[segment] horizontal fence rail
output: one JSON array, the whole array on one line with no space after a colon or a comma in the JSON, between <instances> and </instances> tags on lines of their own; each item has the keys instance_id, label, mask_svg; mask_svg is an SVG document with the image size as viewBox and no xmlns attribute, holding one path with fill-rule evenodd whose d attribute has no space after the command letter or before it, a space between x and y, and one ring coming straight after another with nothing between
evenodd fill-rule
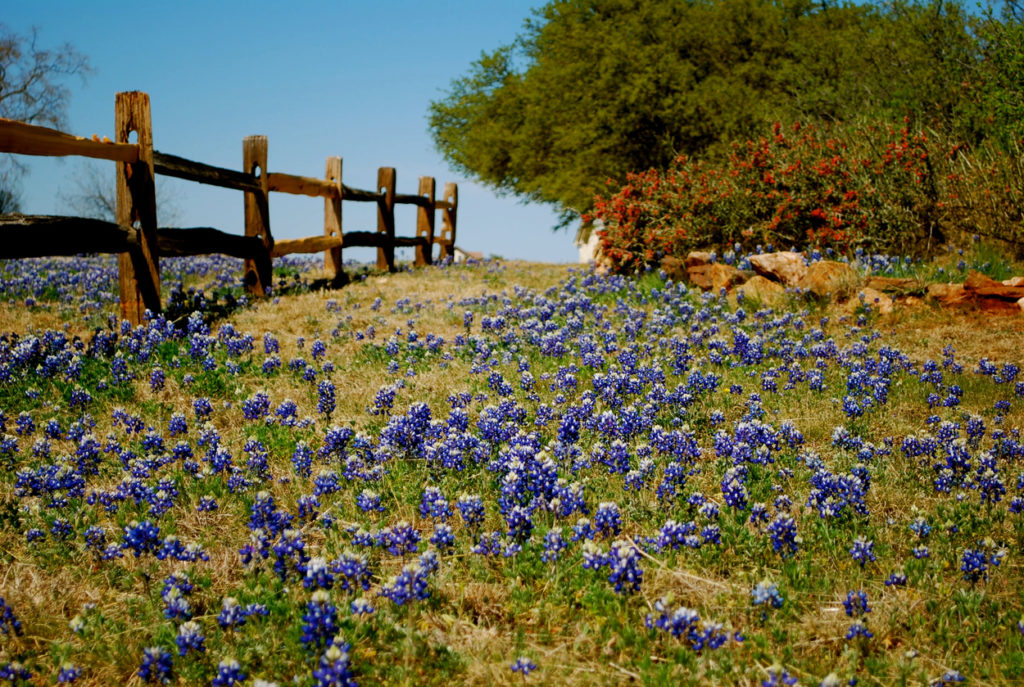
<instances>
[{"instance_id":1,"label":"horizontal fence rail","mask_svg":"<svg viewBox=\"0 0 1024 687\"><path fill-rule=\"evenodd\" d=\"M0 215L0 259L75 255L83 253L118 253L121 317L138 325L147 311L160 312L159 257L220 253L244 259L243 282L250 293L261 297L272 284L272 258L297 253L324 252L324 267L339 284L345 280L341 251L346 247L377 247L377 267L393 271L395 247L415 247L415 265L431 265L434 244L438 245L440 260L453 256L458 205L457 185L446 182L441 198L436 198L434 178L420 177L418 194L396 194L394 167L380 167L375 191L353 188L342 183L342 158L328 157L323 178L267 171L267 138L259 135L243 138L242 171L214 166L154 150L148 94L141 92L118 93L115 100L115 141L84 138L41 126L0 118L0 152L41 156L79 156L116 162L117 221L113 222L76 217L16 214ZM158 228L154 178L157 174L244 192L244 235L235 234L208 227L184 228ZM269 192L324 198L324 234L296 239L273 239L269 217ZM377 231L342 231L342 201L377 203ZM395 236L395 205L414 205L417 209L415 236ZM441 231L435 233L435 214L441 212Z\"/></svg>"}]
</instances>

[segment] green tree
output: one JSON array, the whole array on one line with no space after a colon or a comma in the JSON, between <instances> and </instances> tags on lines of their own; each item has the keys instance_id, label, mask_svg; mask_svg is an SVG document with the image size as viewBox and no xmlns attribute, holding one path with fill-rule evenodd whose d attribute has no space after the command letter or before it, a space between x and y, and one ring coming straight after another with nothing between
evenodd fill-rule
<instances>
[{"instance_id":1,"label":"green tree","mask_svg":"<svg viewBox=\"0 0 1024 687\"><path fill-rule=\"evenodd\" d=\"M64 83L69 77L77 76L84 79L91 71L88 59L66 43L54 50L42 49L37 44L37 31L33 28L28 35L17 34L0 23L0 117L59 128L66 125L67 108L70 100L70 91ZM19 204L18 182L25 169L14 155L0 155L0 212L16 211Z\"/></svg>"},{"instance_id":2,"label":"green tree","mask_svg":"<svg viewBox=\"0 0 1024 687\"><path fill-rule=\"evenodd\" d=\"M552 0L527 20L516 42L482 55L464 76L453 81L446 96L430 105L429 127L437 147L455 170L502 192L553 205L562 212L563 226L590 208L596 192L604 191L606 180L623 182L627 172L668 166L678 155L705 156L724 154L730 141L747 139L774 120L845 120L866 114L939 116L942 121L955 121L963 76L977 65L966 17L957 4L938 0L924 3L895 0L889 5L832 3L827 0L690 0L682 3L657 0Z\"/></svg>"},{"instance_id":3,"label":"green tree","mask_svg":"<svg viewBox=\"0 0 1024 687\"><path fill-rule=\"evenodd\" d=\"M977 84L978 97L976 101L983 126L991 127L992 134L1003 148L1020 153L1020 144L1024 136L1024 3L1017 0L1005 0L998 16L992 9L988 10L976 30L980 38L983 60L980 80Z\"/></svg>"}]
</instances>

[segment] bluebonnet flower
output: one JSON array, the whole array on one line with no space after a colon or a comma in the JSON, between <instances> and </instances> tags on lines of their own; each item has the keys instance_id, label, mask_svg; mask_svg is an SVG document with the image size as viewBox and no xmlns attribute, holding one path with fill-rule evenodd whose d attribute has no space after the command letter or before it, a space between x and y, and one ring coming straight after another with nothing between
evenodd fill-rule
<instances>
[{"instance_id":1,"label":"bluebonnet flower","mask_svg":"<svg viewBox=\"0 0 1024 687\"><path fill-rule=\"evenodd\" d=\"M417 551L420 535L408 521L401 521L392 526L382 529L376 537L377 544L393 556L399 556Z\"/></svg>"},{"instance_id":2,"label":"bluebonnet flower","mask_svg":"<svg viewBox=\"0 0 1024 687\"><path fill-rule=\"evenodd\" d=\"M534 526L530 509L519 505L515 505L508 510L505 515L508 532L508 536L515 541L522 542L529 538Z\"/></svg>"},{"instance_id":3,"label":"bluebonnet flower","mask_svg":"<svg viewBox=\"0 0 1024 687\"><path fill-rule=\"evenodd\" d=\"M639 591L643 576L643 571L639 564L641 555L639 551L633 543L626 540L617 540L613 543L607 559L610 570L608 579L614 586L616 593L629 593Z\"/></svg>"},{"instance_id":4,"label":"bluebonnet flower","mask_svg":"<svg viewBox=\"0 0 1024 687\"><path fill-rule=\"evenodd\" d=\"M867 596L863 590L850 590L843 602L844 609L847 616L857 618L871 612Z\"/></svg>"},{"instance_id":5,"label":"bluebonnet flower","mask_svg":"<svg viewBox=\"0 0 1024 687\"><path fill-rule=\"evenodd\" d=\"M858 536L855 540L850 550L853 560L860 564L862 568L869 562L874 562L876 559L873 549L874 545L873 540L869 540L863 536Z\"/></svg>"},{"instance_id":6,"label":"bluebonnet flower","mask_svg":"<svg viewBox=\"0 0 1024 687\"><path fill-rule=\"evenodd\" d=\"M0 597L0 631L5 635L10 635L19 636L23 634L22 624L15 614L12 607L6 603L3 597Z\"/></svg>"},{"instance_id":7,"label":"bluebonnet flower","mask_svg":"<svg viewBox=\"0 0 1024 687\"><path fill-rule=\"evenodd\" d=\"M275 557L274 570L282 581L286 581L291 574L301 575L305 565L309 560L305 550L305 543L299 530L287 529L282 532L280 540L272 548Z\"/></svg>"},{"instance_id":8,"label":"bluebonnet flower","mask_svg":"<svg viewBox=\"0 0 1024 687\"><path fill-rule=\"evenodd\" d=\"M654 544L659 551L668 548L676 550L684 546L691 548L698 548L702 545L700 538L696 535L697 527L693 521L680 523L673 519L669 519L663 525L654 539Z\"/></svg>"},{"instance_id":9,"label":"bluebonnet flower","mask_svg":"<svg viewBox=\"0 0 1024 687\"><path fill-rule=\"evenodd\" d=\"M530 659L524 656L520 656L511 664L510 668L512 672L518 672L525 676L537 669L537 665Z\"/></svg>"},{"instance_id":10,"label":"bluebonnet flower","mask_svg":"<svg viewBox=\"0 0 1024 687\"><path fill-rule=\"evenodd\" d=\"M314 494L318 496L332 494L338 492L341 486L337 473L331 469L326 469L320 471L314 479Z\"/></svg>"},{"instance_id":11,"label":"bluebonnet flower","mask_svg":"<svg viewBox=\"0 0 1024 687\"><path fill-rule=\"evenodd\" d=\"M320 588L330 590L334 583L334 578L329 569L326 560L321 557L312 557L305 565L305 573L303 581L303 586L307 589L311 589Z\"/></svg>"},{"instance_id":12,"label":"bluebonnet flower","mask_svg":"<svg viewBox=\"0 0 1024 687\"><path fill-rule=\"evenodd\" d=\"M589 519L581 516L573 527L573 533L571 540L574 542L582 540L592 540L596 533Z\"/></svg>"},{"instance_id":13,"label":"bluebonnet flower","mask_svg":"<svg viewBox=\"0 0 1024 687\"><path fill-rule=\"evenodd\" d=\"M761 682L762 687L780 687L796 685L798 681L797 677L791 675L785 670L778 666L774 666L768 670L768 677Z\"/></svg>"},{"instance_id":14,"label":"bluebonnet flower","mask_svg":"<svg viewBox=\"0 0 1024 687\"><path fill-rule=\"evenodd\" d=\"M791 556L796 553L799 547L800 540L798 536L795 520L790 516L784 513L777 513L766 529L771 539L773 550L784 558Z\"/></svg>"},{"instance_id":15,"label":"bluebonnet flower","mask_svg":"<svg viewBox=\"0 0 1024 687\"><path fill-rule=\"evenodd\" d=\"M326 352L326 346L322 340L318 339L313 342L311 349L311 354L314 360L317 360L324 356Z\"/></svg>"},{"instance_id":16,"label":"bluebonnet flower","mask_svg":"<svg viewBox=\"0 0 1024 687\"><path fill-rule=\"evenodd\" d=\"M192 610L186 595L191 593L193 586L185 573L176 573L166 578L161 595L165 603L165 609L164 614L165 618L173 620L190 620L192 616Z\"/></svg>"},{"instance_id":17,"label":"bluebonnet flower","mask_svg":"<svg viewBox=\"0 0 1024 687\"><path fill-rule=\"evenodd\" d=\"M696 653L705 649L716 650L728 641L729 635L720 624L711 622L702 622L697 611L681 606L669 610L671 599L664 597L655 601L654 609L659 615L647 614L645 621L646 627L667 632L674 637L682 640Z\"/></svg>"},{"instance_id":18,"label":"bluebonnet flower","mask_svg":"<svg viewBox=\"0 0 1024 687\"><path fill-rule=\"evenodd\" d=\"M213 496L201 496L196 508L197 512L211 512L218 509L218 505Z\"/></svg>"},{"instance_id":19,"label":"bluebonnet flower","mask_svg":"<svg viewBox=\"0 0 1024 687\"><path fill-rule=\"evenodd\" d=\"M56 540L63 540L67 539L73 535L73 528L70 522L63 518L56 518L52 524L50 532Z\"/></svg>"},{"instance_id":20,"label":"bluebonnet flower","mask_svg":"<svg viewBox=\"0 0 1024 687\"><path fill-rule=\"evenodd\" d=\"M292 458L293 469L298 476L308 478L311 474L311 467L313 459L313 451L304 441L300 440L296 446Z\"/></svg>"},{"instance_id":21,"label":"bluebonnet flower","mask_svg":"<svg viewBox=\"0 0 1024 687\"><path fill-rule=\"evenodd\" d=\"M961 559L961 568L964 580L974 583L980 580L988 580L989 565L994 567L1000 565L1002 559L1005 554L1005 550L994 550L994 543L984 541L980 549L965 549Z\"/></svg>"},{"instance_id":22,"label":"bluebonnet flower","mask_svg":"<svg viewBox=\"0 0 1024 687\"><path fill-rule=\"evenodd\" d=\"M485 514L484 505L480 496L467 494L462 494L456 503L456 506L463 520L468 527L474 527L478 526L483 522Z\"/></svg>"},{"instance_id":23,"label":"bluebonnet flower","mask_svg":"<svg viewBox=\"0 0 1024 687\"><path fill-rule=\"evenodd\" d=\"M768 581L761 581L751 590L752 599L755 606L764 604L769 605L774 608L781 608L784 601L776 585Z\"/></svg>"},{"instance_id":24,"label":"bluebonnet flower","mask_svg":"<svg viewBox=\"0 0 1024 687\"><path fill-rule=\"evenodd\" d=\"M918 516L910 523L910 530L916 534L919 538L923 539L927 537L932 530L932 528L923 516Z\"/></svg>"},{"instance_id":25,"label":"bluebonnet flower","mask_svg":"<svg viewBox=\"0 0 1024 687\"><path fill-rule=\"evenodd\" d=\"M125 529L123 536L124 546L132 550L136 557L148 552L155 552L159 541L159 530L158 526L149 521L140 522L133 520Z\"/></svg>"},{"instance_id":26,"label":"bluebonnet flower","mask_svg":"<svg viewBox=\"0 0 1024 687\"><path fill-rule=\"evenodd\" d=\"M171 417L168 424L168 431L171 437L182 434L186 434L188 430L187 422L184 414L179 412L174 412Z\"/></svg>"},{"instance_id":27,"label":"bluebonnet flower","mask_svg":"<svg viewBox=\"0 0 1024 687\"><path fill-rule=\"evenodd\" d=\"M744 484L746 477L746 466L734 466L726 471L721 481L721 489L725 503L730 507L739 510L745 510L747 503L747 491Z\"/></svg>"},{"instance_id":28,"label":"bluebonnet flower","mask_svg":"<svg viewBox=\"0 0 1024 687\"><path fill-rule=\"evenodd\" d=\"M58 683L73 683L77 681L81 675L82 672L80 668L69 662L64 662L62 665L57 677Z\"/></svg>"},{"instance_id":29,"label":"bluebonnet flower","mask_svg":"<svg viewBox=\"0 0 1024 687\"><path fill-rule=\"evenodd\" d=\"M158 367L154 367L151 372L149 382L152 391L159 391L165 389L166 376L162 368Z\"/></svg>"},{"instance_id":30,"label":"bluebonnet flower","mask_svg":"<svg viewBox=\"0 0 1024 687\"><path fill-rule=\"evenodd\" d=\"M79 385L76 385L69 395L68 403L71 408L85 408L92 400L91 393Z\"/></svg>"},{"instance_id":31,"label":"bluebonnet flower","mask_svg":"<svg viewBox=\"0 0 1024 687\"><path fill-rule=\"evenodd\" d=\"M318 384L318 404L317 408L319 413L328 417L334 412L336 406L335 391L335 386L330 380L324 379Z\"/></svg>"},{"instance_id":32,"label":"bluebonnet flower","mask_svg":"<svg viewBox=\"0 0 1024 687\"><path fill-rule=\"evenodd\" d=\"M275 536L282 533L290 527L294 517L289 513L277 508L274 498L268 491L259 491L250 507L250 517L248 525L251 530L263 529Z\"/></svg>"},{"instance_id":33,"label":"bluebonnet flower","mask_svg":"<svg viewBox=\"0 0 1024 687\"><path fill-rule=\"evenodd\" d=\"M930 550L928 546L924 545L920 545L912 549L912 555L917 559L922 559L930 557Z\"/></svg>"},{"instance_id":34,"label":"bluebonnet flower","mask_svg":"<svg viewBox=\"0 0 1024 687\"><path fill-rule=\"evenodd\" d=\"M378 595L389 598L396 605L401 606L413 600L422 600L429 597L428 582L429 569L419 563L406 564L397 576L393 576L381 586Z\"/></svg>"},{"instance_id":35,"label":"bluebonnet flower","mask_svg":"<svg viewBox=\"0 0 1024 687\"><path fill-rule=\"evenodd\" d=\"M504 553L504 549L502 543L502 532L498 531L480 533L477 538L477 543L469 549L474 554L486 556L496 556Z\"/></svg>"},{"instance_id":36,"label":"bluebonnet flower","mask_svg":"<svg viewBox=\"0 0 1024 687\"><path fill-rule=\"evenodd\" d=\"M366 556L353 553L345 550L339 557L330 563L330 571L338 576L336 585L343 591L355 591L358 587L365 591L369 589L371 576Z\"/></svg>"},{"instance_id":37,"label":"bluebonnet flower","mask_svg":"<svg viewBox=\"0 0 1024 687\"><path fill-rule=\"evenodd\" d=\"M213 409L212 405L209 399L204 397L193 399L193 410L198 420L206 419L212 413Z\"/></svg>"},{"instance_id":38,"label":"bluebonnet flower","mask_svg":"<svg viewBox=\"0 0 1024 687\"><path fill-rule=\"evenodd\" d=\"M298 518L303 521L312 521L316 519L319 514L318 509L320 506L320 501L316 495L309 494L299 495L296 501L298 509Z\"/></svg>"},{"instance_id":39,"label":"bluebonnet flower","mask_svg":"<svg viewBox=\"0 0 1024 687\"><path fill-rule=\"evenodd\" d=\"M149 647L144 650L142 662L138 670L139 677L146 683L169 684L172 676L173 664L172 654L162 647Z\"/></svg>"},{"instance_id":40,"label":"bluebonnet flower","mask_svg":"<svg viewBox=\"0 0 1024 687\"><path fill-rule=\"evenodd\" d=\"M331 603L329 593L321 588L314 592L303 616L303 632L300 641L308 648L316 648L326 645L337 632L338 628L337 608Z\"/></svg>"},{"instance_id":41,"label":"bluebonnet flower","mask_svg":"<svg viewBox=\"0 0 1024 687\"><path fill-rule=\"evenodd\" d=\"M561 557L561 552L567 548L567 544L564 539L561 528L554 527L546 533L544 540L544 550L541 556L542 561L547 562L552 562L557 560Z\"/></svg>"},{"instance_id":42,"label":"bluebonnet flower","mask_svg":"<svg viewBox=\"0 0 1024 687\"><path fill-rule=\"evenodd\" d=\"M434 528L434 531L429 541L442 552L447 552L454 548L454 534L450 526L444 523L437 523Z\"/></svg>"},{"instance_id":43,"label":"bluebonnet flower","mask_svg":"<svg viewBox=\"0 0 1024 687\"><path fill-rule=\"evenodd\" d=\"M762 501L751 505L751 512L749 522L754 525L759 526L766 524L769 519L767 507Z\"/></svg>"},{"instance_id":44,"label":"bluebonnet flower","mask_svg":"<svg viewBox=\"0 0 1024 687\"><path fill-rule=\"evenodd\" d=\"M239 663L233 659L226 659L219 662L217 669L217 674L213 679L211 684L215 687L231 687L236 684L244 682L247 676L242 670Z\"/></svg>"},{"instance_id":45,"label":"bluebonnet flower","mask_svg":"<svg viewBox=\"0 0 1024 687\"><path fill-rule=\"evenodd\" d=\"M385 512L385 508L381 504L381 496L376 492L369 489L365 489L356 497L356 504L362 512Z\"/></svg>"},{"instance_id":46,"label":"bluebonnet flower","mask_svg":"<svg viewBox=\"0 0 1024 687\"><path fill-rule=\"evenodd\" d=\"M180 656L184 656L190 651L194 650L200 652L205 652L205 638L202 633L200 625L195 621L191 620L183 623L179 626L178 633L175 640L178 647Z\"/></svg>"},{"instance_id":47,"label":"bluebonnet flower","mask_svg":"<svg viewBox=\"0 0 1024 687\"><path fill-rule=\"evenodd\" d=\"M885 581L885 586L905 586L907 583L907 576L903 573L898 571L892 573Z\"/></svg>"},{"instance_id":48,"label":"bluebonnet flower","mask_svg":"<svg viewBox=\"0 0 1024 687\"><path fill-rule=\"evenodd\" d=\"M364 598L361 597L353 600L350 604L350 609L353 615L359 616L362 615L371 615L375 613L375 609L371 602Z\"/></svg>"},{"instance_id":49,"label":"bluebonnet flower","mask_svg":"<svg viewBox=\"0 0 1024 687\"><path fill-rule=\"evenodd\" d=\"M614 502L602 502L598 507L595 513L594 520L594 524L597 532L606 537L619 534L622 524L621 515L618 505Z\"/></svg>"},{"instance_id":50,"label":"bluebonnet flower","mask_svg":"<svg viewBox=\"0 0 1024 687\"><path fill-rule=\"evenodd\" d=\"M36 430L36 425L30 414L26 411L19 412L19 414L15 422L15 431L18 436L31 436Z\"/></svg>"},{"instance_id":51,"label":"bluebonnet flower","mask_svg":"<svg viewBox=\"0 0 1024 687\"><path fill-rule=\"evenodd\" d=\"M296 404L293 400L287 398L280 403L274 412L278 419L281 425L288 427L294 427L297 423L297 418L298 408Z\"/></svg>"},{"instance_id":52,"label":"bluebonnet flower","mask_svg":"<svg viewBox=\"0 0 1024 687\"><path fill-rule=\"evenodd\" d=\"M262 391L258 391L243 401L242 408L244 417L249 420L259 420L264 418L269 413L270 407L270 400L266 393Z\"/></svg>"},{"instance_id":53,"label":"bluebonnet flower","mask_svg":"<svg viewBox=\"0 0 1024 687\"><path fill-rule=\"evenodd\" d=\"M447 500L438 488L433 486L427 486L424 490L421 497L420 512L421 517L427 517L444 521L451 516L452 512Z\"/></svg>"},{"instance_id":54,"label":"bluebonnet flower","mask_svg":"<svg viewBox=\"0 0 1024 687\"><path fill-rule=\"evenodd\" d=\"M228 629L245 624L247 616L244 606L240 606L235 598L229 596L222 599L222 608L217 617L218 623L222 629Z\"/></svg>"},{"instance_id":55,"label":"bluebonnet flower","mask_svg":"<svg viewBox=\"0 0 1024 687\"><path fill-rule=\"evenodd\" d=\"M851 640L857 637L862 637L866 639L873 637L873 633L868 628L866 624L862 619L858 619L850 625L845 636L846 640Z\"/></svg>"},{"instance_id":56,"label":"bluebonnet flower","mask_svg":"<svg viewBox=\"0 0 1024 687\"><path fill-rule=\"evenodd\" d=\"M334 638L321 656L312 673L315 687L357 687L357 683L354 678L349 658L350 645L343 641L340 636Z\"/></svg>"}]
</instances>

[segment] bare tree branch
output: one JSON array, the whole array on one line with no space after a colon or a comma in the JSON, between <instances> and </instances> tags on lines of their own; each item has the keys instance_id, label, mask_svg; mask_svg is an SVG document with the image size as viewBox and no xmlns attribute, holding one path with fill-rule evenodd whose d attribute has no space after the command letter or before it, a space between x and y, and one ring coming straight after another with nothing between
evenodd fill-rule
<instances>
[{"instance_id":1,"label":"bare tree branch","mask_svg":"<svg viewBox=\"0 0 1024 687\"><path fill-rule=\"evenodd\" d=\"M37 42L39 32L33 27L28 36L16 33L0 22L0 117L61 128L66 126L67 110L72 91L63 83L70 77L77 76L84 80L92 71L88 58L66 43L54 50L39 49ZM25 169L12 155L2 154L0 158L0 211L9 212L18 210L18 182Z\"/></svg>"},{"instance_id":2,"label":"bare tree branch","mask_svg":"<svg viewBox=\"0 0 1024 687\"><path fill-rule=\"evenodd\" d=\"M82 161L78 174L69 175L73 188L61 190L58 195L63 214L73 214L77 216L114 222L116 217L116 200L114 170L114 165ZM157 204L158 220L161 226L175 226L180 223L182 216L178 197L165 178L157 178L155 187Z\"/></svg>"}]
</instances>

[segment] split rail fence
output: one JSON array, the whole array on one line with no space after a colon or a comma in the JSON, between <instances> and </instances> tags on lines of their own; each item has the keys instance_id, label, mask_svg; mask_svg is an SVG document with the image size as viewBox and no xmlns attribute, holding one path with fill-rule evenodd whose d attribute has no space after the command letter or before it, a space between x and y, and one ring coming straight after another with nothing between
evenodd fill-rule
<instances>
[{"instance_id":1,"label":"split rail fence","mask_svg":"<svg viewBox=\"0 0 1024 687\"><path fill-rule=\"evenodd\" d=\"M324 268L338 279L343 278L342 249L346 247L377 247L377 268L394 270L396 247L415 247L415 265L431 265L434 243L439 245L439 258L453 256L458 205L458 185L446 182L441 199L435 197L436 185L433 177L420 177L417 194L397 194L395 168L379 167L375 191L350 188L342 183L342 158L328 156L323 179L267 171L268 139L264 136L244 137L242 172L209 165L153 150L149 95L139 91L117 93L115 101L115 138L113 142L78 137L48 128L0 118L0 152L47 156L80 156L117 162L117 222L62 216L0 215L0 259L118 252L121 317L138 325L147 309L155 313L161 311L159 257L221 253L244 259L243 280L248 293L261 297L272 284L272 259L288 254L324 252ZM244 236L210 228L158 228L154 178L157 174L244 191ZM270 191L324 198L324 235L274 241L269 222L269 195ZM377 204L377 231L342 232L342 201L372 202ZM417 205L416 234L408 237L395 235L395 204ZM442 211L442 231L435 233L435 212ZM134 132L137 142L129 142Z\"/></svg>"}]
</instances>

